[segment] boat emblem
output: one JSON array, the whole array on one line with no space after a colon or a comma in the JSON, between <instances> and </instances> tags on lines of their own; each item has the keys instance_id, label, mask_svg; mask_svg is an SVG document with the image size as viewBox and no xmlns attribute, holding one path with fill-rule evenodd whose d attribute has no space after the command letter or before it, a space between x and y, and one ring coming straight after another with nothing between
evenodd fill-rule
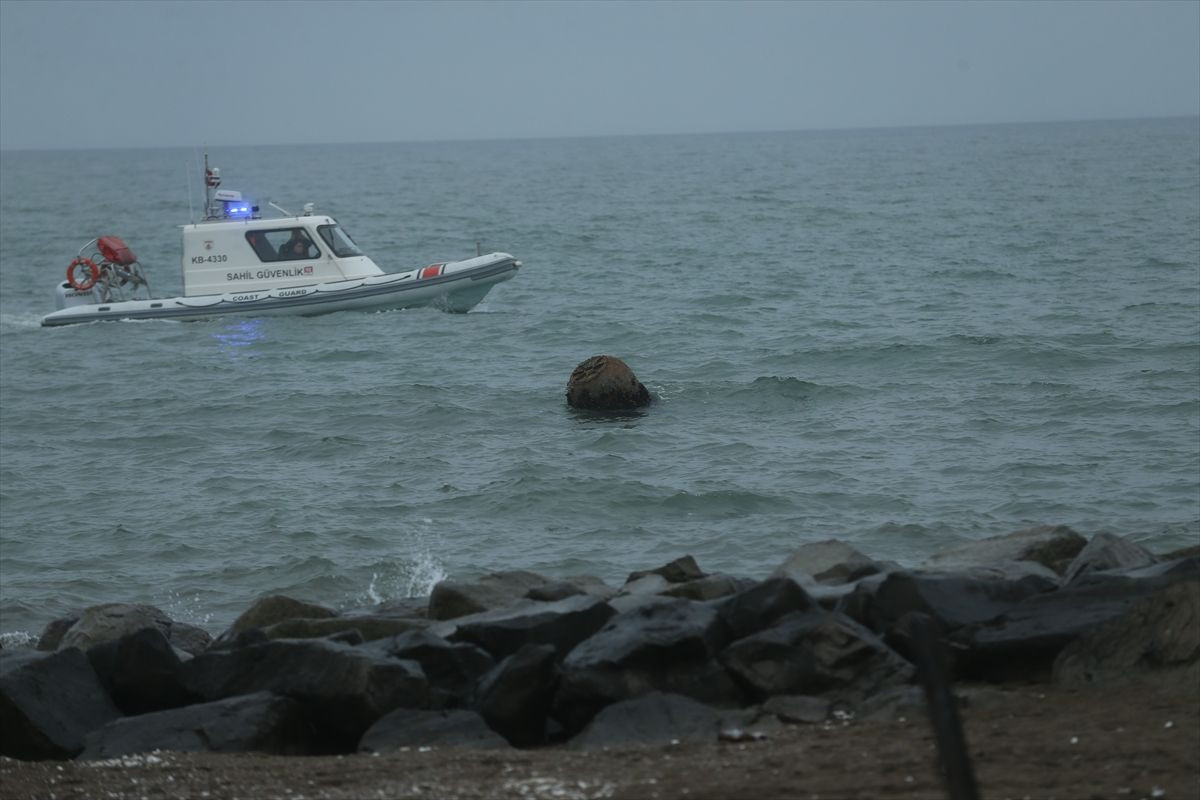
<instances>
[{"instance_id":1,"label":"boat emblem","mask_svg":"<svg viewBox=\"0 0 1200 800\"><path fill-rule=\"evenodd\" d=\"M204 244L206 250L211 250L213 245L213 240L206 240L205 239Z\"/></svg>"}]
</instances>

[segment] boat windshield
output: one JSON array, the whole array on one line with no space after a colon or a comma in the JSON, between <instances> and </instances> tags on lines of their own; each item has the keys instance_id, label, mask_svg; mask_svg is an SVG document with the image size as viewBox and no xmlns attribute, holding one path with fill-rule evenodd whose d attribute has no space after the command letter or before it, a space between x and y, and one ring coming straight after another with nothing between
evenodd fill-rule
<instances>
[{"instance_id":1,"label":"boat windshield","mask_svg":"<svg viewBox=\"0 0 1200 800\"><path fill-rule=\"evenodd\" d=\"M317 227L320 235L336 256L341 257L361 256L362 252L345 231L341 229L339 225L322 225Z\"/></svg>"}]
</instances>

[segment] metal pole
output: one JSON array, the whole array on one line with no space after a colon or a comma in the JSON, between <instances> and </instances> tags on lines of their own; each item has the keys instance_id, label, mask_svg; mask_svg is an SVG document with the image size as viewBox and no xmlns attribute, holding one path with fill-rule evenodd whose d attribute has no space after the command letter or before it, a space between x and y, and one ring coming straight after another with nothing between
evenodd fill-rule
<instances>
[{"instance_id":1,"label":"metal pole","mask_svg":"<svg viewBox=\"0 0 1200 800\"><path fill-rule=\"evenodd\" d=\"M209 178L209 172L208 155L205 151L204 158L204 164L205 200L204 218L209 220L212 204L212 189Z\"/></svg>"},{"instance_id":2,"label":"metal pole","mask_svg":"<svg viewBox=\"0 0 1200 800\"><path fill-rule=\"evenodd\" d=\"M945 660L945 649L940 639L937 624L927 614L914 614L909 628L919 673L924 686L929 715L945 775L946 786L950 800L980 800L964 732L962 727Z\"/></svg>"}]
</instances>

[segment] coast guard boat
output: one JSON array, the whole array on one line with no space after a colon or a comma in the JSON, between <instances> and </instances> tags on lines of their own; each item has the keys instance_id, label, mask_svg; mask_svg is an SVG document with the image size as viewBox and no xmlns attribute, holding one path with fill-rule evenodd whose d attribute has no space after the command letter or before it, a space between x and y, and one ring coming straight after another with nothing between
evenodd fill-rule
<instances>
[{"instance_id":1,"label":"coast guard boat","mask_svg":"<svg viewBox=\"0 0 1200 800\"><path fill-rule=\"evenodd\" d=\"M205 207L203 220L182 226L182 297L153 298L145 272L131 248L116 236L101 236L86 243L68 266L66 280L56 286L56 310L42 318L43 327L104 320L151 319L197 320L229 315L311 315L343 310L376 310L431 306L463 313L479 303L494 285L513 278L522 263L509 254L497 252L459 261L437 263L404 273L384 273L353 241L333 217L314 214L311 202L296 216L271 203L284 217L263 219L258 208L236 191L220 189L220 170L209 167L205 156Z\"/></svg>"}]
</instances>

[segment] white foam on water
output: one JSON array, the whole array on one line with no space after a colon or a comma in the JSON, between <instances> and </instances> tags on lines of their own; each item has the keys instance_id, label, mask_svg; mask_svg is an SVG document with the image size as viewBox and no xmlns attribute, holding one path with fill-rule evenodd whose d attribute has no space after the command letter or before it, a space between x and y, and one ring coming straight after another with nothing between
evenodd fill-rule
<instances>
[{"instance_id":1,"label":"white foam on water","mask_svg":"<svg viewBox=\"0 0 1200 800\"><path fill-rule=\"evenodd\" d=\"M41 321L43 314L28 312L17 313L9 312L7 313L0 313L0 327L20 329L33 329L41 327Z\"/></svg>"},{"instance_id":2,"label":"white foam on water","mask_svg":"<svg viewBox=\"0 0 1200 800\"><path fill-rule=\"evenodd\" d=\"M399 560L381 570L373 571L368 585L360 597L360 601L379 606L389 601L429 595L436 584L449 576L445 566L424 543L419 541L414 555Z\"/></svg>"},{"instance_id":3,"label":"white foam on water","mask_svg":"<svg viewBox=\"0 0 1200 800\"><path fill-rule=\"evenodd\" d=\"M176 590L167 590L165 601L160 603L161 608L174 620L205 628L211 624L214 616L212 612L202 610L202 597L197 593L186 595Z\"/></svg>"},{"instance_id":4,"label":"white foam on water","mask_svg":"<svg viewBox=\"0 0 1200 800\"><path fill-rule=\"evenodd\" d=\"M10 632L0 632L0 650L25 648L34 646L37 642L39 637L24 631L14 631Z\"/></svg>"},{"instance_id":5,"label":"white foam on water","mask_svg":"<svg viewBox=\"0 0 1200 800\"><path fill-rule=\"evenodd\" d=\"M448 577L448 573L443 564L429 552L425 551L417 554L411 563L407 572L407 578L406 597L420 597L430 594L435 585Z\"/></svg>"},{"instance_id":6,"label":"white foam on water","mask_svg":"<svg viewBox=\"0 0 1200 800\"><path fill-rule=\"evenodd\" d=\"M402 570L402 575L405 583L403 597L420 597L429 595L436 584L449 576L443 562L433 555L432 549L426 541L425 530L414 533L413 555L408 558ZM421 522L426 529L431 529L435 522L430 518L422 518Z\"/></svg>"},{"instance_id":7,"label":"white foam on water","mask_svg":"<svg viewBox=\"0 0 1200 800\"><path fill-rule=\"evenodd\" d=\"M377 585L379 578L379 572L373 572L370 582L365 593L366 599L371 603L377 605L381 604L385 598L381 595L377 589Z\"/></svg>"}]
</instances>

